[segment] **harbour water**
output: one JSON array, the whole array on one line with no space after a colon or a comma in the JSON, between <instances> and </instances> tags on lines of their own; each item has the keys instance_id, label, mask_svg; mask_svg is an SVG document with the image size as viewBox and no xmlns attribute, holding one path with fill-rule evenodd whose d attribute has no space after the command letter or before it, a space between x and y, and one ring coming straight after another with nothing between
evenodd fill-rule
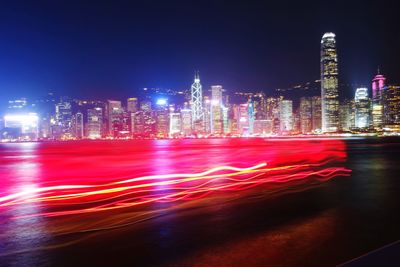
<instances>
[{"instance_id":1,"label":"harbour water","mask_svg":"<svg viewBox=\"0 0 400 267\"><path fill-rule=\"evenodd\" d=\"M0 266L75 266L85 264L111 266L182 266L186 265L205 266L334 266L400 239L400 138L296 139L250 139L210 139L60 142L0 144Z\"/></svg>"}]
</instances>

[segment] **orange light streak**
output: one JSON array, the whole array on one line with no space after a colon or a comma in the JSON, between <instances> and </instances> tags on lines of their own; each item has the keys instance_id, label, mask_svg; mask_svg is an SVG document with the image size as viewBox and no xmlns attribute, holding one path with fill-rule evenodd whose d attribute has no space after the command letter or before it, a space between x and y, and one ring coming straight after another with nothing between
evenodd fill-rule
<instances>
[{"instance_id":1,"label":"orange light streak","mask_svg":"<svg viewBox=\"0 0 400 267\"><path fill-rule=\"evenodd\" d=\"M0 197L0 207L12 206L35 202L42 204L46 204L48 208L55 207L61 208L61 210L25 215L17 217L45 216L49 217L90 213L126 208L158 202L167 203L181 201L192 201L204 198L215 192L228 193L234 191L241 191L267 184L281 184L311 178L321 182L329 180L337 176L349 176L350 170L343 167L329 167L320 169L326 162L321 163L290 165L271 168L265 168L268 164L262 163L246 168L241 168L230 166L219 166L200 173L184 173L146 176L131 178L119 181L97 185L65 185L44 187L27 190ZM90 206L85 208L78 208L82 205ZM320 168L315 171L311 168Z\"/></svg>"}]
</instances>

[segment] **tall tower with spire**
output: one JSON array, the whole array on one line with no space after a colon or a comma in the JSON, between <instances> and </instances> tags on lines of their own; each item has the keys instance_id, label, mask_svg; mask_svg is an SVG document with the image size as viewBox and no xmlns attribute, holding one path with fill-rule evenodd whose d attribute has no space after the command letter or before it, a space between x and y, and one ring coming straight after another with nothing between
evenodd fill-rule
<instances>
[{"instance_id":1,"label":"tall tower with spire","mask_svg":"<svg viewBox=\"0 0 400 267\"><path fill-rule=\"evenodd\" d=\"M192 125L194 130L196 128L196 124L202 123L203 117L203 112L202 103L203 99L202 92L202 86L200 83L200 78L198 70L197 72L196 70L193 84L191 86L191 100L192 120Z\"/></svg>"},{"instance_id":2,"label":"tall tower with spire","mask_svg":"<svg viewBox=\"0 0 400 267\"><path fill-rule=\"evenodd\" d=\"M323 34L321 42L321 99L322 121L322 132L337 132L339 129L339 103L338 80L338 66L335 34L330 32Z\"/></svg>"},{"instance_id":3,"label":"tall tower with spire","mask_svg":"<svg viewBox=\"0 0 400 267\"><path fill-rule=\"evenodd\" d=\"M383 122L383 112L382 93L385 86L385 82L386 78L381 74L379 69L378 67L378 72L377 74L372 81L372 124L374 128L374 129L379 131L382 130Z\"/></svg>"}]
</instances>

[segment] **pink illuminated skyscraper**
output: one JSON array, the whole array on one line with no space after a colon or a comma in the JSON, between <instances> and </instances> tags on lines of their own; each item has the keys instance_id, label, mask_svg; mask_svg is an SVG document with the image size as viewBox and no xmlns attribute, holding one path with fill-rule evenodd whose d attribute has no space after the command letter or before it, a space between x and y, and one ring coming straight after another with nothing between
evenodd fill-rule
<instances>
[{"instance_id":1,"label":"pink illuminated skyscraper","mask_svg":"<svg viewBox=\"0 0 400 267\"><path fill-rule=\"evenodd\" d=\"M386 78L382 75L379 73L379 69L378 68L378 73L374 78L372 81L372 97L373 101L377 100L381 101L382 95L382 91L385 85L385 82Z\"/></svg>"},{"instance_id":2,"label":"pink illuminated skyscraper","mask_svg":"<svg viewBox=\"0 0 400 267\"><path fill-rule=\"evenodd\" d=\"M383 119L383 114L382 95L383 89L385 86L385 82L386 78L382 75L379 73L379 69L378 68L378 73L374 78L372 81L372 122L374 129L378 130L378 131L382 129Z\"/></svg>"}]
</instances>

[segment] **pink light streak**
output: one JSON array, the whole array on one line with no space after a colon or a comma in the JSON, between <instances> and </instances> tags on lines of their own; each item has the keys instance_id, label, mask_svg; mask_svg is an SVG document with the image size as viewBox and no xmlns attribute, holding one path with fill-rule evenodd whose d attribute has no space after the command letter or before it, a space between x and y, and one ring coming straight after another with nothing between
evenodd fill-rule
<instances>
[{"instance_id":1,"label":"pink light streak","mask_svg":"<svg viewBox=\"0 0 400 267\"><path fill-rule=\"evenodd\" d=\"M192 201L204 198L212 194L228 194L232 192L246 191L252 188L265 186L269 184L283 184L312 178L320 182L325 182L337 176L350 176L350 170L343 167L334 167L320 168L325 162L310 164L299 164L267 168L267 163L263 162L258 164L244 168L229 166L220 166L198 173L182 173L144 176L126 179L98 185L89 185L81 184L52 186L35 188L18 192L0 197L0 208L21 205L29 203L37 203L48 208L57 208L57 211L44 212L39 214L29 214L17 217L22 218L37 216L43 216L50 217L83 214L121 209L153 203L172 203L180 201Z\"/></svg>"}]
</instances>

